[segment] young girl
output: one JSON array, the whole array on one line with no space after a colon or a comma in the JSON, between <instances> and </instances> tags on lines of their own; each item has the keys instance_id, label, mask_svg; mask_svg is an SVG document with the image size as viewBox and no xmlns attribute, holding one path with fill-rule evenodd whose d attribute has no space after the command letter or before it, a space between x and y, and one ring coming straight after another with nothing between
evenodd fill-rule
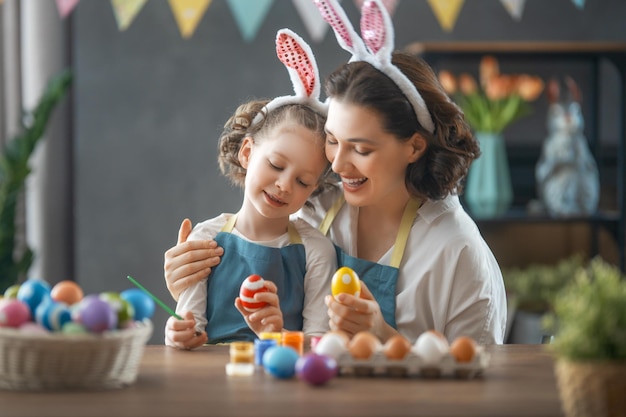
<instances>
[{"instance_id":1,"label":"young girl","mask_svg":"<svg viewBox=\"0 0 626 417\"><path fill-rule=\"evenodd\" d=\"M363 40L357 35L336 0L315 0L323 16L333 27L340 45L354 56L327 78L326 89L329 99L326 154L341 182L311 200L298 215L328 235L339 249L338 264L350 266L359 274L363 284L360 297L344 294L326 299L330 328L353 334L367 329L385 341L397 332L414 342L422 332L433 329L443 334L450 341L461 335L470 336L480 344L503 343L507 312L503 279L497 262L474 222L461 206L458 196L470 164L481 152L458 106L451 102L430 67L418 57L393 52L393 28L382 2L369 0L363 3L361 26ZM215 264L216 249L207 243L185 242L165 253L165 279L174 298L187 282L198 279L198 272Z\"/></svg>"},{"instance_id":2,"label":"young girl","mask_svg":"<svg viewBox=\"0 0 626 417\"><path fill-rule=\"evenodd\" d=\"M219 141L219 162L222 173L245 190L242 205L237 214L224 214L196 225L187 240L214 240L225 250L222 259L208 277L182 292L176 310L186 320L169 319L166 325L166 345L192 350L206 342L215 343L254 339L255 335L265 331L303 330L306 335L319 335L328 330L328 321L320 312L325 310L324 297L330 290L330 280L336 268L336 256L333 244L317 230L301 220L289 221L289 216L299 210L324 178L330 167L324 153L324 127L326 107L318 101L319 87L315 64L303 41L290 31L282 30L277 37L279 56L288 68L295 68L294 87L297 96L280 97L271 101L252 101L240 106L226 124ZM266 291L255 295L255 301L268 304L256 312L247 311L238 296L242 282L253 273L265 278ZM300 80L308 80L314 84L300 85ZM299 54L295 60L291 53Z\"/></svg>"}]
</instances>

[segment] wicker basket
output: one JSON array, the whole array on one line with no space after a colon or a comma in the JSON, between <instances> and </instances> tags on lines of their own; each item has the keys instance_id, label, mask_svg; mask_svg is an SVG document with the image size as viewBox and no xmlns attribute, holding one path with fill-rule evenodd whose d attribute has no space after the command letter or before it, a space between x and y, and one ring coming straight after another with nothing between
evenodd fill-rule
<instances>
[{"instance_id":1,"label":"wicker basket","mask_svg":"<svg viewBox=\"0 0 626 417\"><path fill-rule=\"evenodd\" d=\"M151 336L153 328L152 323L147 320L132 328L95 334L43 334L27 333L11 328L0 328L0 388L15 390L92 390L120 388L132 384L136 379L145 344Z\"/></svg>"},{"instance_id":2,"label":"wicker basket","mask_svg":"<svg viewBox=\"0 0 626 417\"><path fill-rule=\"evenodd\" d=\"M626 417L626 362L579 362L563 360L558 360L556 364L555 369L563 411L567 417Z\"/></svg>"}]
</instances>

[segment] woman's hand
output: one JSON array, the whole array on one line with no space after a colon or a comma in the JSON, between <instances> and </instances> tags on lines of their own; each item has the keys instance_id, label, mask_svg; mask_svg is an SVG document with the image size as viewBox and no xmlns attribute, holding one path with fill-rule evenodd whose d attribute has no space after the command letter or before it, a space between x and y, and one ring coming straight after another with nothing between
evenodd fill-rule
<instances>
[{"instance_id":1,"label":"woman's hand","mask_svg":"<svg viewBox=\"0 0 626 417\"><path fill-rule=\"evenodd\" d=\"M343 293L336 296L326 295L325 302L328 308L329 324L331 330L339 330L347 333L350 338L360 331L369 331L376 335L383 343L390 337L398 332L387 324L382 315L379 305L363 281L361 281L361 290L360 297L356 297L352 295Z\"/></svg>"},{"instance_id":2,"label":"woman's hand","mask_svg":"<svg viewBox=\"0 0 626 417\"><path fill-rule=\"evenodd\" d=\"M167 319L165 333L166 345L175 347L179 349L184 349L188 350L196 348L208 342L208 337L206 331L197 332L195 327L196 321L191 311L184 314L184 320L180 320L172 316Z\"/></svg>"},{"instance_id":3,"label":"woman's hand","mask_svg":"<svg viewBox=\"0 0 626 417\"><path fill-rule=\"evenodd\" d=\"M184 219L179 230L178 236L177 245L166 251L164 255L164 273L167 287L173 298L177 301L179 296L182 291L205 278L210 274L212 268L220 263L220 258L223 254L223 248L218 247L214 240L205 240L191 241L187 242L187 239L192 229L192 222L188 219Z\"/></svg>"},{"instance_id":4,"label":"woman's hand","mask_svg":"<svg viewBox=\"0 0 626 417\"><path fill-rule=\"evenodd\" d=\"M284 325L283 316L280 309L279 298L277 294L277 287L272 281L264 280L264 286L269 290L264 292L259 292L254 295L255 302L266 302L267 305L253 312L247 311L243 306L241 299L238 296L235 300L235 306L242 315L250 329L258 335L263 332L281 332Z\"/></svg>"}]
</instances>

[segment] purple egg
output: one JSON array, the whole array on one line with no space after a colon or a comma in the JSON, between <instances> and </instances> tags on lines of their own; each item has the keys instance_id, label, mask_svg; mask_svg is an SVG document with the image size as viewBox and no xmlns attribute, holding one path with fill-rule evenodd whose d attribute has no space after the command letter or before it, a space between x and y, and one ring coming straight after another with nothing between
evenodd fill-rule
<instances>
[{"instance_id":1,"label":"purple egg","mask_svg":"<svg viewBox=\"0 0 626 417\"><path fill-rule=\"evenodd\" d=\"M107 330L111 330L117 328L117 313L109 303L99 298L99 295L88 295L81 300L77 309L72 311L72 316L73 320L81 324L91 332L100 333Z\"/></svg>"},{"instance_id":2,"label":"purple egg","mask_svg":"<svg viewBox=\"0 0 626 417\"><path fill-rule=\"evenodd\" d=\"M313 385L320 385L324 384L334 377L336 376L338 367L336 360L328 356L317 354L311 352L299 358L295 366L297 377Z\"/></svg>"}]
</instances>

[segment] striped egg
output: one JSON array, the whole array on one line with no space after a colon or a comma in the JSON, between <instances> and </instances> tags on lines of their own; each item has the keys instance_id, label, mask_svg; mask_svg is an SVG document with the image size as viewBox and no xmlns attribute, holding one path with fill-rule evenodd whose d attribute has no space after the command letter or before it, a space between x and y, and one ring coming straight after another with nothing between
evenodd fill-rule
<instances>
[{"instance_id":1,"label":"striped egg","mask_svg":"<svg viewBox=\"0 0 626 417\"><path fill-rule=\"evenodd\" d=\"M265 292L268 290L264 285L264 279L258 275L254 274L247 277L243 282L240 288L240 297L243 307L248 311L255 311L263 307L268 303L265 302L257 302L254 298L254 294L261 292Z\"/></svg>"}]
</instances>

